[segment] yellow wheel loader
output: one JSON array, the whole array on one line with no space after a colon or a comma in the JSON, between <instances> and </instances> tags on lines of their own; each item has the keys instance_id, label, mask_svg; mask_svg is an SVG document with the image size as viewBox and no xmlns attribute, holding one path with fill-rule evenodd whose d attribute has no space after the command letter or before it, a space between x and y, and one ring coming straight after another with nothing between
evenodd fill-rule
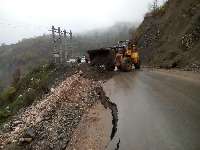
<instances>
[{"instance_id":1,"label":"yellow wheel loader","mask_svg":"<svg viewBox=\"0 0 200 150\"><path fill-rule=\"evenodd\" d=\"M131 71L134 65L135 69L140 69L140 59L138 50L134 44L132 42L128 41L120 41L118 44L118 50L115 57L116 57L115 63L118 69L124 71Z\"/></svg>"},{"instance_id":2,"label":"yellow wheel loader","mask_svg":"<svg viewBox=\"0 0 200 150\"><path fill-rule=\"evenodd\" d=\"M140 69L140 60L139 53L136 47L131 41L127 40L125 41L121 41L115 46L107 48L103 48L95 50L91 50L87 51L91 65L104 68L107 70L113 71L115 69L115 65L118 69L118 70L125 71L131 71L133 68L134 65L135 69Z\"/></svg>"}]
</instances>

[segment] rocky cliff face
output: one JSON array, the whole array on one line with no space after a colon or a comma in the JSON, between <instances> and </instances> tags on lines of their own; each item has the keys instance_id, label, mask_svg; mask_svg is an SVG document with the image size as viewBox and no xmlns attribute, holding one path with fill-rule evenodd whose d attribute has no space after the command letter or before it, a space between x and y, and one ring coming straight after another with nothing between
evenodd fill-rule
<instances>
[{"instance_id":1,"label":"rocky cliff face","mask_svg":"<svg viewBox=\"0 0 200 150\"><path fill-rule=\"evenodd\" d=\"M144 19L144 20L137 30L135 35L138 40L138 44L141 50L142 59L144 64L156 65L158 66L171 68L172 67L184 67L189 66L198 68L200 65L200 0L168 0L162 7L155 11L147 14Z\"/></svg>"}]
</instances>

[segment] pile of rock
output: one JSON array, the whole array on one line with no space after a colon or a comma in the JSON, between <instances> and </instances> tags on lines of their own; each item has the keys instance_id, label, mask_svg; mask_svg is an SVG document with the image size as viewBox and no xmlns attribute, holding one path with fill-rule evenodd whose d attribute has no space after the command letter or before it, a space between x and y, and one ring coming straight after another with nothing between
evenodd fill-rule
<instances>
[{"instance_id":1,"label":"pile of rock","mask_svg":"<svg viewBox=\"0 0 200 150\"><path fill-rule=\"evenodd\" d=\"M84 112L86 112L99 98L98 92L95 90L97 87L101 87L102 82L84 78L82 72L80 72L63 81L60 85L53 89L51 89L51 93L40 101L37 102L26 109L14 117L11 121L4 125L2 133L0 133L0 148L15 149L19 148L20 149L64 149L67 145L74 130L78 124Z\"/></svg>"},{"instance_id":2,"label":"pile of rock","mask_svg":"<svg viewBox=\"0 0 200 150\"><path fill-rule=\"evenodd\" d=\"M196 63L192 63L194 64L187 65L184 69L186 71L200 72L200 64Z\"/></svg>"}]
</instances>

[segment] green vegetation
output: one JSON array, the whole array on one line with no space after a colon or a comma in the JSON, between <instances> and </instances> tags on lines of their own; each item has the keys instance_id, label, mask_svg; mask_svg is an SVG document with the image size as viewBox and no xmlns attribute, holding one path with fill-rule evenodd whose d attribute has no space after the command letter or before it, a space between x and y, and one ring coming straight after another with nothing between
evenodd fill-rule
<instances>
[{"instance_id":1,"label":"green vegetation","mask_svg":"<svg viewBox=\"0 0 200 150\"><path fill-rule=\"evenodd\" d=\"M26 39L25 39L17 43L18 44L6 45L0 46L0 74L1 86L4 88L11 84L13 82L15 82L13 76L15 76L15 74L19 74L16 76L23 76L34 68L44 64L48 63L48 60L50 52L51 46L51 42L49 36L45 35L36 38ZM16 77L16 81L18 80Z\"/></svg>"},{"instance_id":2,"label":"green vegetation","mask_svg":"<svg viewBox=\"0 0 200 150\"><path fill-rule=\"evenodd\" d=\"M16 88L11 86L7 88L3 90L3 91L0 96L1 100L1 105L5 105L5 104L10 102L10 101L14 96L16 92Z\"/></svg>"},{"instance_id":3,"label":"green vegetation","mask_svg":"<svg viewBox=\"0 0 200 150\"><path fill-rule=\"evenodd\" d=\"M57 73L57 68L53 65L44 65L35 69L29 73L20 80L13 86L11 86L3 90L3 91L0 95L0 123L4 122L8 117L16 113L20 108L28 106L33 103L34 100L38 99L44 94L48 92L49 90L50 85L53 83L52 80L55 80Z\"/></svg>"},{"instance_id":4,"label":"green vegetation","mask_svg":"<svg viewBox=\"0 0 200 150\"><path fill-rule=\"evenodd\" d=\"M13 74L18 71L15 70L20 69L20 76L22 77L29 72L34 68L42 65L48 63L51 54L52 48L52 42L49 34L37 37L28 39L24 39L16 44L8 45L3 44L0 47L0 80L2 81L0 84L0 90L6 87L16 81L12 80L13 76ZM90 49L95 49L101 47L111 46L119 40L125 40L129 38L129 34L132 24L128 23L118 23L109 28L102 29L90 31L86 33L77 34L73 36L73 56L81 55L85 55L85 52ZM131 29L134 30L134 28Z\"/></svg>"},{"instance_id":5,"label":"green vegetation","mask_svg":"<svg viewBox=\"0 0 200 150\"><path fill-rule=\"evenodd\" d=\"M59 68L52 65L46 65L49 61L52 49L50 34L37 37L28 39L24 39L15 44L10 45L2 44L0 47L0 112L0 124L4 122L8 118L17 112L21 108L27 107L31 104L36 100L39 100L42 95L49 92L49 89L54 82L56 78L61 76L66 70L70 72L68 69L69 67L61 67ZM74 47L73 52L73 56L81 55L85 55L85 52L90 49L95 49L100 47L104 47L111 46L120 40L125 40L129 38L130 29L133 24L127 23L119 23L107 29L96 30L85 33L74 35L73 40ZM132 28L133 31L136 28Z\"/></svg>"}]
</instances>

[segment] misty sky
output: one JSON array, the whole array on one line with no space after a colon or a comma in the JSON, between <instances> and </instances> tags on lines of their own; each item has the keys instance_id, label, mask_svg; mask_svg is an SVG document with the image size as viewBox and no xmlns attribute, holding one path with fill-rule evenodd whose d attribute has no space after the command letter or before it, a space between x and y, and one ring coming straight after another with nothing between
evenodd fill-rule
<instances>
[{"instance_id":1,"label":"misty sky","mask_svg":"<svg viewBox=\"0 0 200 150\"><path fill-rule=\"evenodd\" d=\"M34 36L41 35L44 33L48 33L51 25L60 26L66 29L72 29L73 32L80 32L89 30L97 28L107 27L112 25L117 22L141 22L145 13L148 11L148 6L154 0L0 0L0 43L14 43L23 38L26 38Z\"/></svg>"}]
</instances>

